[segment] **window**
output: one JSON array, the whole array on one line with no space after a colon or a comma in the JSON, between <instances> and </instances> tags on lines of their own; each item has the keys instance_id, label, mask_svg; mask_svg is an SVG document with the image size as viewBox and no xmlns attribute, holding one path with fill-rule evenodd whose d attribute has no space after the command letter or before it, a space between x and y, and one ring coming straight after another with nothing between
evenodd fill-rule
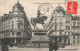
<instances>
[{"instance_id":1,"label":"window","mask_svg":"<svg viewBox=\"0 0 80 51\"><path fill-rule=\"evenodd\" d=\"M4 25L5 27L5 23L4 21Z\"/></svg>"},{"instance_id":2,"label":"window","mask_svg":"<svg viewBox=\"0 0 80 51\"><path fill-rule=\"evenodd\" d=\"M20 23L18 23L18 29L20 29Z\"/></svg>"},{"instance_id":3,"label":"window","mask_svg":"<svg viewBox=\"0 0 80 51\"><path fill-rule=\"evenodd\" d=\"M73 39L75 39L75 35L73 35Z\"/></svg>"},{"instance_id":4,"label":"window","mask_svg":"<svg viewBox=\"0 0 80 51\"><path fill-rule=\"evenodd\" d=\"M18 23L18 29L19 29L23 28L23 23Z\"/></svg>"},{"instance_id":5,"label":"window","mask_svg":"<svg viewBox=\"0 0 80 51\"><path fill-rule=\"evenodd\" d=\"M13 20L12 23L13 25Z\"/></svg>"},{"instance_id":6,"label":"window","mask_svg":"<svg viewBox=\"0 0 80 51\"><path fill-rule=\"evenodd\" d=\"M55 21L57 20L56 18Z\"/></svg>"},{"instance_id":7,"label":"window","mask_svg":"<svg viewBox=\"0 0 80 51\"><path fill-rule=\"evenodd\" d=\"M55 19L55 24L57 21L57 19Z\"/></svg>"},{"instance_id":8,"label":"window","mask_svg":"<svg viewBox=\"0 0 80 51\"><path fill-rule=\"evenodd\" d=\"M59 22L59 24L63 24L63 22Z\"/></svg>"},{"instance_id":9,"label":"window","mask_svg":"<svg viewBox=\"0 0 80 51\"><path fill-rule=\"evenodd\" d=\"M5 26L4 29L5 31Z\"/></svg>"},{"instance_id":10,"label":"window","mask_svg":"<svg viewBox=\"0 0 80 51\"><path fill-rule=\"evenodd\" d=\"M80 24L80 22L77 22L78 27Z\"/></svg>"},{"instance_id":11,"label":"window","mask_svg":"<svg viewBox=\"0 0 80 51\"><path fill-rule=\"evenodd\" d=\"M10 38L10 34L9 32L9 36Z\"/></svg>"},{"instance_id":12,"label":"window","mask_svg":"<svg viewBox=\"0 0 80 51\"><path fill-rule=\"evenodd\" d=\"M62 26L61 24L59 28L60 28L60 29L61 31L63 27Z\"/></svg>"},{"instance_id":13,"label":"window","mask_svg":"<svg viewBox=\"0 0 80 51\"><path fill-rule=\"evenodd\" d=\"M75 26L76 22L73 22L73 26Z\"/></svg>"},{"instance_id":14,"label":"window","mask_svg":"<svg viewBox=\"0 0 80 51\"><path fill-rule=\"evenodd\" d=\"M75 44L75 40L73 40L73 44Z\"/></svg>"},{"instance_id":15,"label":"window","mask_svg":"<svg viewBox=\"0 0 80 51\"><path fill-rule=\"evenodd\" d=\"M79 45L79 40L77 42Z\"/></svg>"},{"instance_id":16,"label":"window","mask_svg":"<svg viewBox=\"0 0 80 51\"><path fill-rule=\"evenodd\" d=\"M57 30L57 26L55 26L55 30Z\"/></svg>"},{"instance_id":17,"label":"window","mask_svg":"<svg viewBox=\"0 0 80 51\"><path fill-rule=\"evenodd\" d=\"M12 24L12 28L13 30L13 26Z\"/></svg>"},{"instance_id":18,"label":"window","mask_svg":"<svg viewBox=\"0 0 80 51\"><path fill-rule=\"evenodd\" d=\"M66 26L66 30L70 30L70 26Z\"/></svg>"},{"instance_id":19,"label":"window","mask_svg":"<svg viewBox=\"0 0 80 51\"><path fill-rule=\"evenodd\" d=\"M10 23L11 22L8 22L8 26Z\"/></svg>"},{"instance_id":20,"label":"window","mask_svg":"<svg viewBox=\"0 0 80 51\"><path fill-rule=\"evenodd\" d=\"M66 29L67 31L67 27L66 25Z\"/></svg>"},{"instance_id":21,"label":"window","mask_svg":"<svg viewBox=\"0 0 80 51\"><path fill-rule=\"evenodd\" d=\"M62 35L62 31L58 32L61 34L59 35Z\"/></svg>"},{"instance_id":22,"label":"window","mask_svg":"<svg viewBox=\"0 0 80 51\"><path fill-rule=\"evenodd\" d=\"M60 20L62 20L61 18Z\"/></svg>"},{"instance_id":23,"label":"window","mask_svg":"<svg viewBox=\"0 0 80 51\"><path fill-rule=\"evenodd\" d=\"M4 36L5 38L5 33Z\"/></svg>"},{"instance_id":24,"label":"window","mask_svg":"<svg viewBox=\"0 0 80 51\"><path fill-rule=\"evenodd\" d=\"M78 34L77 37L78 40L80 38Z\"/></svg>"},{"instance_id":25,"label":"window","mask_svg":"<svg viewBox=\"0 0 80 51\"><path fill-rule=\"evenodd\" d=\"M70 23L69 19L68 21L67 19L66 23Z\"/></svg>"},{"instance_id":26,"label":"window","mask_svg":"<svg viewBox=\"0 0 80 51\"><path fill-rule=\"evenodd\" d=\"M70 26L68 26L68 30L70 30Z\"/></svg>"},{"instance_id":27,"label":"window","mask_svg":"<svg viewBox=\"0 0 80 51\"><path fill-rule=\"evenodd\" d=\"M21 32L17 32L17 37L21 37Z\"/></svg>"},{"instance_id":28,"label":"window","mask_svg":"<svg viewBox=\"0 0 80 51\"><path fill-rule=\"evenodd\" d=\"M14 36L14 32L12 32L13 37Z\"/></svg>"},{"instance_id":29,"label":"window","mask_svg":"<svg viewBox=\"0 0 80 51\"><path fill-rule=\"evenodd\" d=\"M68 36L69 35L72 33L68 32Z\"/></svg>"},{"instance_id":30,"label":"window","mask_svg":"<svg viewBox=\"0 0 80 51\"><path fill-rule=\"evenodd\" d=\"M12 28L13 30L13 25L14 25L12 20Z\"/></svg>"},{"instance_id":31,"label":"window","mask_svg":"<svg viewBox=\"0 0 80 51\"><path fill-rule=\"evenodd\" d=\"M7 23L6 21L6 25L7 27Z\"/></svg>"}]
</instances>

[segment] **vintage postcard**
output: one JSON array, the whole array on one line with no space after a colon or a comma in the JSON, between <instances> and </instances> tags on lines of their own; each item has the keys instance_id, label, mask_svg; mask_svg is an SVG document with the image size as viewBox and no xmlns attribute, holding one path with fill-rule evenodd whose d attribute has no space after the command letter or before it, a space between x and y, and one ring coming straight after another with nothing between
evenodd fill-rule
<instances>
[{"instance_id":1,"label":"vintage postcard","mask_svg":"<svg viewBox=\"0 0 80 51\"><path fill-rule=\"evenodd\" d=\"M80 51L80 0L0 0L0 51Z\"/></svg>"}]
</instances>

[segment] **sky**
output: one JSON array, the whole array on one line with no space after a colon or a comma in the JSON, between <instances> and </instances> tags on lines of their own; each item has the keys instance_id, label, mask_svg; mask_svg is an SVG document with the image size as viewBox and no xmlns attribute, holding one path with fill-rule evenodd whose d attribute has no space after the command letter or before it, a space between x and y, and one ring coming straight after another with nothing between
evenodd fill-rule
<instances>
[{"instance_id":1,"label":"sky","mask_svg":"<svg viewBox=\"0 0 80 51\"><path fill-rule=\"evenodd\" d=\"M26 14L26 15L30 21L30 18L34 18L37 17L37 11L40 4L42 4L42 3L50 3L54 7L52 8L54 12L54 10L59 4L56 4L56 3L65 3L65 0L19 0L20 3L23 6ZM17 3L18 0L0 0L0 16L3 16L4 14L8 14L10 10L11 11L13 7ZM66 7L67 5L65 6L65 4L60 4L66 10L67 7ZM50 21L50 18L52 18L49 16L48 20L46 21L46 23ZM40 29L43 26L39 24L37 26L39 26ZM80 12L80 9L78 9L78 12ZM39 4L36 4L36 3L39 3ZM52 4L52 3L55 3L55 4ZM78 1L78 0L75 0ZM79 1L80 2L80 1ZM79 4L80 5L80 4ZM80 7L80 6L79 6Z\"/></svg>"}]
</instances>

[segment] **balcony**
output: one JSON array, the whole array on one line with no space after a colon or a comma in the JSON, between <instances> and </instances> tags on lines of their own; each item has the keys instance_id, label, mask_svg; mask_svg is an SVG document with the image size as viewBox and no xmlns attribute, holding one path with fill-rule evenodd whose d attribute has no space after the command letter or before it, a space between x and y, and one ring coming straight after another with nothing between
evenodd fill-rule
<instances>
[{"instance_id":1,"label":"balcony","mask_svg":"<svg viewBox=\"0 0 80 51\"><path fill-rule=\"evenodd\" d=\"M18 29L14 29L14 31L21 32L25 30L22 28Z\"/></svg>"},{"instance_id":2,"label":"balcony","mask_svg":"<svg viewBox=\"0 0 80 51\"><path fill-rule=\"evenodd\" d=\"M23 37L21 32L17 32L16 36L17 35L16 37L18 38L22 38Z\"/></svg>"},{"instance_id":3,"label":"balcony","mask_svg":"<svg viewBox=\"0 0 80 51\"><path fill-rule=\"evenodd\" d=\"M13 31L13 29L9 29L9 31Z\"/></svg>"},{"instance_id":4,"label":"balcony","mask_svg":"<svg viewBox=\"0 0 80 51\"><path fill-rule=\"evenodd\" d=\"M59 22L59 24L63 24L63 22Z\"/></svg>"},{"instance_id":5,"label":"balcony","mask_svg":"<svg viewBox=\"0 0 80 51\"><path fill-rule=\"evenodd\" d=\"M80 26L72 26L72 28L80 28Z\"/></svg>"},{"instance_id":6,"label":"balcony","mask_svg":"<svg viewBox=\"0 0 80 51\"><path fill-rule=\"evenodd\" d=\"M23 38L23 36L17 36L17 38Z\"/></svg>"}]
</instances>

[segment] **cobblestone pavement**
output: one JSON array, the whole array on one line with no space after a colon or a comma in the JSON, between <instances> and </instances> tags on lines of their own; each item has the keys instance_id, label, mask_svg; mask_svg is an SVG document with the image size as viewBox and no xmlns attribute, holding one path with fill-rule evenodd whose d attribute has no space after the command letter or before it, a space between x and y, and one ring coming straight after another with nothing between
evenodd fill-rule
<instances>
[{"instance_id":1,"label":"cobblestone pavement","mask_svg":"<svg viewBox=\"0 0 80 51\"><path fill-rule=\"evenodd\" d=\"M47 48L20 48L12 47L14 48L9 48L9 51L49 51L49 49ZM74 48L70 49L66 48L58 48L60 49L56 51L79 51L79 50ZM53 51L54 51L54 50L53 49Z\"/></svg>"}]
</instances>

